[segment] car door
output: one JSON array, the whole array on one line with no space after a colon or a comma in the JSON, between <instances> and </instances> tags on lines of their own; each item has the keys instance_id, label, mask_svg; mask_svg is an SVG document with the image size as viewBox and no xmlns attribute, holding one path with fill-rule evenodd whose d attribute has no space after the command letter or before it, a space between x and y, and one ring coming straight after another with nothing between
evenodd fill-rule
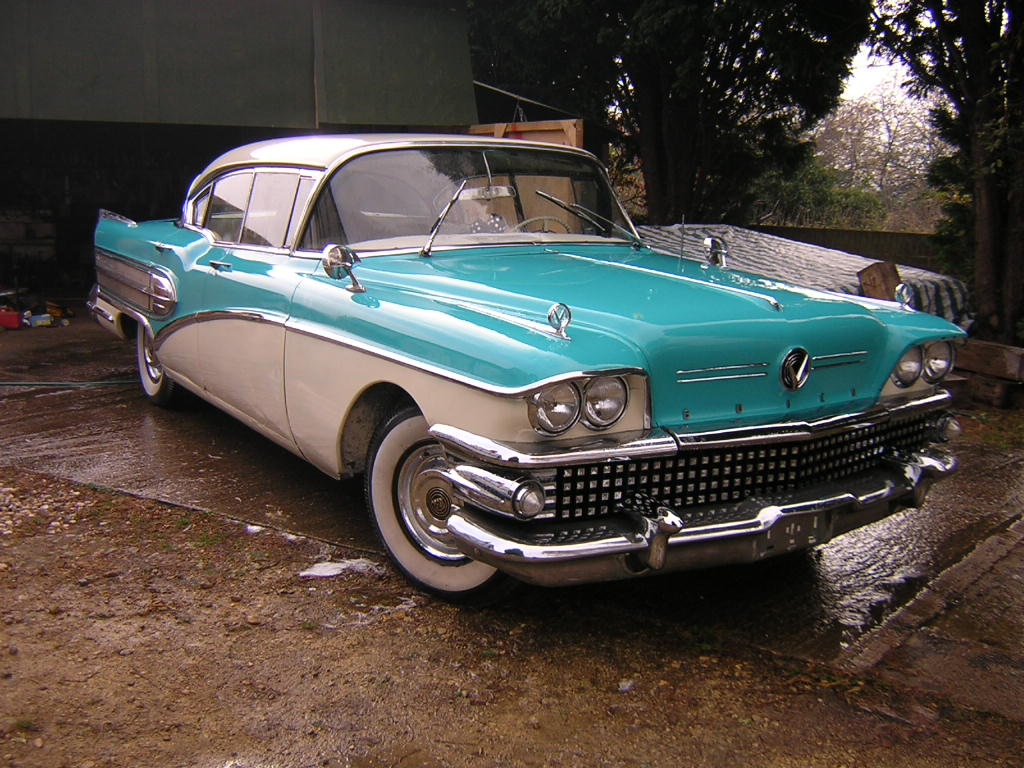
<instances>
[{"instance_id":1,"label":"car door","mask_svg":"<svg viewBox=\"0 0 1024 768\"><path fill-rule=\"evenodd\" d=\"M203 290L203 311L196 328L201 385L211 400L279 442L293 446L285 408L283 370L285 326L294 289L312 266L309 260L291 257L287 244L293 227L293 211L301 208L313 180L292 169L258 169L229 173L213 183L204 227L213 234L214 247L196 261L195 269L207 272Z\"/></svg>"}]
</instances>

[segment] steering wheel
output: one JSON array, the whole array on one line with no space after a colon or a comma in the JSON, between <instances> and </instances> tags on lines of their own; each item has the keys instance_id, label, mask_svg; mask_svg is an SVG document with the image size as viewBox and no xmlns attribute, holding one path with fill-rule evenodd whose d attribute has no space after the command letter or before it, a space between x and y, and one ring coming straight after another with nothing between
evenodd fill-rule
<instances>
[{"instance_id":1,"label":"steering wheel","mask_svg":"<svg viewBox=\"0 0 1024 768\"><path fill-rule=\"evenodd\" d=\"M512 227L510 231L515 231L520 232L525 231L525 227L531 223L542 222L552 222L556 223L563 228L566 233L570 232L568 225L561 219L555 216L543 215L527 218ZM551 231L546 229L539 230L540 231Z\"/></svg>"}]
</instances>

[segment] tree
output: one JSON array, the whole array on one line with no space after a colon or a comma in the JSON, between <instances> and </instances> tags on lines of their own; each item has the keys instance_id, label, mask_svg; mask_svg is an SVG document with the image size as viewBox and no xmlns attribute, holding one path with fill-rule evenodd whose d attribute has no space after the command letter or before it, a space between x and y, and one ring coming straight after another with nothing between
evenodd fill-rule
<instances>
[{"instance_id":1,"label":"tree","mask_svg":"<svg viewBox=\"0 0 1024 768\"><path fill-rule=\"evenodd\" d=\"M804 162L794 170L768 172L754 182L753 193L756 201L752 219L759 224L805 227L831 227L865 229L878 229L886 217L886 209L878 193L857 182L841 184L837 170L828 167L814 154L809 153Z\"/></svg>"},{"instance_id":2,"label":"tree","mask_svg":"<svg viewBox=\"0 0 1024 768\"><path fill-rule=\"evenodd\" d=\"M874 191L886 214L880 228L892 231L932 232L940 215L939 197L928 185L929 168L952 149L938 135L930 120L930 113L935 105L930 100L909 98L897 82L891 82L858 99L845 100L813 130L817 156L824 166L835 170L837 185L845 188Z\"/></svg>"},{"instance_id":3,"label":"tree","mask_svg":"<svg viewBox=\"0 0 1024 768\"><path fill-rule=\"evenodd\" d=\"M1024 0L880 0L873 24L878 49L904 64L911 73L911 84L916 93L940 95L943 103L932 115L941 136L956 148L956 157L936 168L933 179L949 187L960 182L970 203L970 222L950 220L946 235L956 237L958 227L963 228L963 241L973 257L973 292L977 313L974 332L982 337L1011 344L1024 338L1020 325L1024 316L1024 76Z\"/></svg>"},{"instance_id":4,"label":"tree","mask_svg":"<svg viewBox=\"0 0 1024 768\"><path fill-rule=\"evenodd\" d=\"M530 0L513 4L497 0L470 0L471 47L477 79L573 110L614 130L640 160L650 222L744 220L752 200L751 183L769 168L795 168L805 156L799 133L829 112L836 104L851 59L868 31L871 0L788 0L770 3L747 0Z\"/></svg>"}]
</instances>

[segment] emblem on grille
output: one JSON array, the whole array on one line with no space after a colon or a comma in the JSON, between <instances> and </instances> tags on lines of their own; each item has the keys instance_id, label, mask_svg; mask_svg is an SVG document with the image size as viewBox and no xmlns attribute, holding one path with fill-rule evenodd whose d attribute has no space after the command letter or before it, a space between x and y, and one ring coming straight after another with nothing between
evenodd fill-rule
<instances>
[{"instance_id":1,"label":"emblem on grille","mask_svg":"<svg viewBox=\"0 0 1024 768\"><path fill-rule=\"evenodd\" d=\"M547 320L558 336L562 338L567 338L566 330L572 319L572 314L570 308L566 305L562 303L558 303L551 306L547 315Z\"/></svg>"},{"instance_id":2,"label":"emblem on grille","mask_svg":"<svg viewBox=\"0 0 1024 768\"><path fill-rule=\"evenodd\" d=\"M810 360L808 352L802 348L795 348L788 352L782 361L780 375L783 386L788 390L796 391L802 388L807 382L810 372Z\"/></svg>"}]
</instances>

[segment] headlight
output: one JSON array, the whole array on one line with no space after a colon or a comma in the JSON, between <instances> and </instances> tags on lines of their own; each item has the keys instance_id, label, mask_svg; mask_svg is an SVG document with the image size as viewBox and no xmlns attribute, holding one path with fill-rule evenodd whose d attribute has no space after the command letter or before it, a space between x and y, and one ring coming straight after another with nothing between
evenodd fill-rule
<instances>
[{"instance_id":1,"label":"headlight","mask_svg":"<svg viewBox=\"0 0 1024 768\"><path fill-rule=\"evenodd\" d=\"M924 352L924 358L922 370L922 377L929 383L937 383L947 375L954 368L955 356L953 345L946 341L939 341L926 345Z\"/></svg>"},{"instance_id":2,"label":"headlight","mask_svg":"<svg viewBox=\"0 0 1024 768\"><path fill-rule=\"evenodd\" d=\"M583 400L583 417L587 425L595 429L606 429L616 422L621 417L625 410L628 396L628 390L625 382L622 378L615 376L603 376L590 379L585 388Z\"/></svg>"},{"instance_id":3,"label":"headlight","mask_svg":"<svg viewBox=\"0 0 1024 768\"><path fill-rule=\"evenodd\" d=\"M895 385L902 388L910 387L920 376L922 371L922 349L918 346L914 346L906 351L897 364L891 375L892 380Z\"/></svg>"},{"instance_id":4,"label":"headlight","mask_svg":"<svg viewBox=\"0 0 1024 768\"><path fill-rule=\"evenodd\" d=\"M579 391L573 383L563 382L546 387L528 397L529 420L534 429L544 434L561 434L573 426L579 417L581 405Z\"/></svg>"}]
</instances>

